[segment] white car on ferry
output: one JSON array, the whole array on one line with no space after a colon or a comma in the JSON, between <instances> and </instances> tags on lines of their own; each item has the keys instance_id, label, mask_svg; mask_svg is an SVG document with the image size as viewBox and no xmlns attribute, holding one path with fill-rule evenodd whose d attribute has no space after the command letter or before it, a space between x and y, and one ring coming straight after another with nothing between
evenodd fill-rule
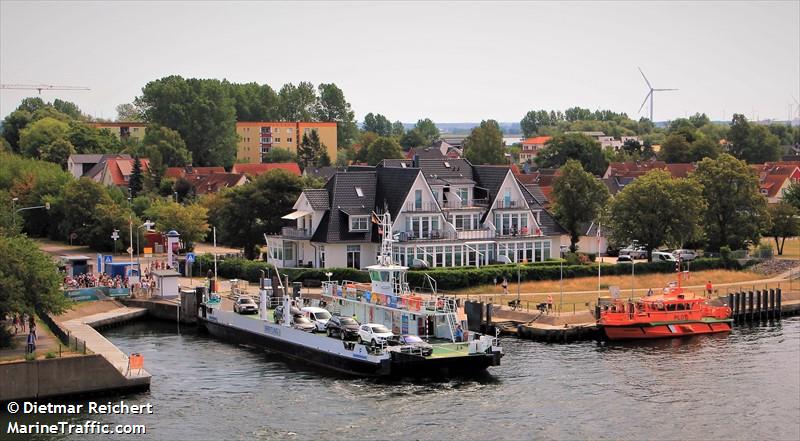
<instances>
[{"instance_id":1,"label":"white car on ferry","mask_svg":"<svg viewBox=\"0 0 800 441\"><path fill-rule=\"evenodd\" d=\"M358 339L359 343L372 345L383 344L390 338L394 337L394 334L387 328L384 325L372 323L368 323L366 324L362 324L358 332Z\"/></svg>"},{"instance_id":2,"label":"white car on ferry","mask_svg":"<svg viewBox=\"0 0 800 441\"><path fill-rule=\"evenodd\" d=\"M304 315L316 325L316 331L323 332L326 330L326 326L331 316L330 312L325 309L317 307L303 307L301 310Z\"/></svg>"}]
</instances>

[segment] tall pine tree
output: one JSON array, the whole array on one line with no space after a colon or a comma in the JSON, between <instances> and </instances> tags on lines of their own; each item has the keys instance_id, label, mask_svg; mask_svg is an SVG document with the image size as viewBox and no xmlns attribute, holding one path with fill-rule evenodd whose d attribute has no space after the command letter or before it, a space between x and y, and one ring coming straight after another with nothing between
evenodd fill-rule
<instances>
[{"instance_id":1,"label":"tall pine tree","mask_svg":"<svg viewBox=\"0 0 800 441\"><path fill-rule=\"evenodd\" d=\"M139 156L135 156L134 161L133 168L129 182L129 188L131 197L134 198L142 191L143 187L143 182L142 165Z\"/></svg>"}]
</instances>

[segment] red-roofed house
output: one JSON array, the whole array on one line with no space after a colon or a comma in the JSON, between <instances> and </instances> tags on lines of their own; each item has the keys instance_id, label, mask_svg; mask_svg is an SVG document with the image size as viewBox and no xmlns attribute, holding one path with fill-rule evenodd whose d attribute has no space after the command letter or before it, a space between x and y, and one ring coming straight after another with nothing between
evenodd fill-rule
<instances>
[{"instance_id":1,"label":"red-roofed house","mask_svg":"<svg viewBox=\"0 0 800 441\"><path fill-rule=\"evenodd\" d=\"M778 203L782 199L783 195L792 183L800 181L800 162L796 161L782 161L780 162L769 162L762 165L751 165L752 169L758 174L759 182L759 192L766 198L768 203Z\"/></svg>"},{"instance_id":2,"label":"red-roofed house","mask_svg":"<svg viewBox=\"0 0 800 441\"><path fill-rule=\"evenodd\" d=\"M651 171L656 170L663 170L668 172L674 178L685 178L696 169L696 164L684 163L668 164L663 161L646 161L644 162L624 162L610 163L602 178L603 182L607 185L611 194L615 194L638 177L642 176Z\"/></svg>"},{"instance_id":3,"label":"red-roofed house","mask_svg":"<svg viewBox=\"0 0 800 441\"><path fill-rule=\"evenodd\" d=\"M197 175L196 178L191 180L196 194L204 194L215 193L225 188L230 188L242 185L246 183L247 179L245 175L240 173L229 173L221 172L202 175Z\"/></svg>"},{"instance_id":4,"label":"red-roofed house","mask_svg":"<svg viewBox=\"0 0 800 441\"><path fill-rule=\"evenodd\" d=\"M252 177L260 176L272 170L279 169L287 170L294 175L301 176L301 171L297 163L243 163L239 164L235 164L232 169L232 173L242 173Z\"/></svg>"},{"instance_id":5,"label":"red-roofed house","mask_svg":"<svg viewBox=\"0 0 800 441\"><path fill-rule=\"evenodd\" d=\"M553 138L549 136L540 136L538 137L534 137L528 138L523 141L519 159L521 163L532 161L537 156L539 151L544 148L546 143Z\"/></svg>"},{"instance_id":6,"label":"red-roofed house","mask_svg":"<svg viewBox=\"0 0 800 441\"><path fill-rule=\"evenodd\" d=\"M110 157L97 164L84 175L89 178L106 185L114 185L119 187L128 188L130 177L132 173L135 159L119 157ZM140 158L141 166L143 174L147 172L149 167L149 160L145 158Z\"/></svg>"},{"instance_id":7,"label":"red-roofed house","mask_svg":"<svg viewBox=\"0 0 800 441\"><path fill-rule=\"evenodd\" d=\"M188 166L184 167L168 167L165 173L165 177L175 179L182 177L189 178L187 177L196 176L209 175L215 173L225 173L224 167L199 167Z\"/></svg>"}]
</instances>

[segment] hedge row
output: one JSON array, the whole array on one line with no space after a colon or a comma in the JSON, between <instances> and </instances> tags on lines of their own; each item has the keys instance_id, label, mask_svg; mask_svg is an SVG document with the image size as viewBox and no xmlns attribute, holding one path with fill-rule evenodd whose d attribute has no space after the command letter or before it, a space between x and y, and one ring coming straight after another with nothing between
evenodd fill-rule
<instances>
[{"instance_id":1,"label":"hedge row","mask_svg":"<svg viewBox=\"0 0 800 441\"><path fill-rule=\"evenodd\" d=\"M262 270L271 276L275 275L275 267L263 261L254 261L238 258L230 258L223 260L218 259L217 266L218 276L230 279L241 279L253 282L258 282ZM329 279L324 273L332 272L331 280L349 280L359 282L370 282L367 272L349 268L281 268L281 273L289 276L291 282L302 282L306 280L313 280L324 281ZM213 268L213 255L206 254L198 257L193 266L193 272L199 275L202 267L202 275L207 274L208 270Z\"/></svg>"},{"instance_id":2,"label":"hedge row","mask_svg":"<svg viewBox=\"0 0 800 441\"><path fill-rule=\"evenodd\" d=\"M426 286L425 273L436 279L438 290L454 290L474 286L492 284L496 278L499 283L504 276L513 282L517 278L517 265L495 265L478 268L466 267L408 271L408 283L413 287ZM301 282L307 280L327 281L326 271L332 273L331 280L349 280L359 282L369 282L368 272L347 268L285 268L280 271L288 275L291 282ZM258 282L261 269L274 275L274 267L265 262L234 258L235 259L218 260L218 273L221 277L247 280L251 282ZM559 280L561 270L558 260L519 265L520 276L522 280ZM691 262L691 271L726 268L741 269L741 265L736 261L704 258ZM636 263L635 274L666 273L675 272L675 264L670 262ZM595 276L597 272L597 265L564 265L563 270L564 278ZM602 275L626 275L630 273L630 263L602 264ZM201 266L204 275L213 265L213 256L207 254L198 257L193 269L194 274L200 274Z\"/></svg>"},{"instance_id":3,"label":"hedge row","mask_svg":"<svg viewBox=\"0 0 800 441\"><path fill-rule=\"evenodd\" d=\"M454 290L474 286L492 284L496 278L498 282L504 277L515 281L517 276L517 266L493 266L453 270L449 269L435 269L424 272L437 281L438 290ZM540 280L559 280L561 268L557 265L548 266L532 265L519 265L520 276L523 281ZM735 261L724 261L720 259L697 259L691 263L691 271L724 268L739 269L742 267ZM636 263L635 274L666 273L675 272L675 264L670 262ZM597 275L597 265L564 265L563 270L563 278L588 277ZM626 275L631 273L630 263L602 265L601 273L605 275ZM409 272L408 277L411 286L423 286L425 282L424 273L418 272Z\"/></svg>"}]
</instances>

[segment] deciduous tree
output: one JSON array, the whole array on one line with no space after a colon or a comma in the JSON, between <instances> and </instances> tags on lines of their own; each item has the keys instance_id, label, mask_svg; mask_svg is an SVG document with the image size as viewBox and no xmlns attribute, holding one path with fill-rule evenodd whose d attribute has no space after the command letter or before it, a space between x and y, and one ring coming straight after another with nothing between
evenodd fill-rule
<instances>
[{"instance_id":1,"label":"deciduous tree","mask_svg":"<svg viewBox=\"0 0 800 441\"><path fill-rule=\"evenodd\" d=\"M143 89L141 97L135 102L144 109L146 121L153 122L177 131L185 142L196 166L231 166L235 158L238 138L235 129L236 110L225 86L219 80L201 79L185 79L179 76L170 76L148 83Z\"/></svg>"},{"instance_id":2,"label":"deciduous tree","mask_svg":"<svg viewBox=\"0 0 800 441\"><path fill-rule=\"evenodd\" d=\"M506 153L502 138L502 132L497 122L493 120L486 120L481 122L479 126L472 129L470 135L466 138L464 143L465 155L468 160L474 164L504 164L509 162L504 155Z\"/></svg>"},{"instance_id":3,"label":"deciduous tree","mask_svg":"<svg viewBox=\"0 0 800 441\"><path fill-rule=\"evenodd\" d=\"M434 141L440 137L440 132L433 121L428 118L424 118L417 121L417 122L413 130L420 134L425 141L424 146L430 146Z\"/></svg>"},{"instance_id":4,"label":"deciduous tree","mask_svg":"<svg viewBox=\"0 0 800 441\"><path fill-rule=\"evenodd\" d=\"M611 204L611 228L614 239L619 243L628 243L636 240L647 248L648 256L651 256L652 250L666 244L677 247L700 237L701 228L698 221L705 207L701 187L697 181L672 177L668 172L661 170L654 170L628 184L621 192L617 194Z\"/></svg>"},{"instance_id":5,"label":"deciduous tree","mask_svg":"<svg viewBox=\"0 0 800 441\"><path fill-rule=\"evenodd\" d=\"M207 208L197 203L184 205L171 201L158 200L145 211L145 217L155 222L157 230L162 231L174 230L178 232L187 250L193 249L194 244L203 240L209 230L208 217L208 212Z\"/></svg>"},{"instance_id":6,"label":"deciduous tree","mask_svg":"<svg viewBox=\"0 0 800 441\"><path fill-rule=\"evenodd\" d=\"M385 159L403 159L403 151L397 141L389 137L379 137L369 145L367 152L366 158L368 165L376 165Z\"/></svg>"},{"instance_id":7,"label":"deciduous tree","mask_svg":"<svg viewBox=\"0 0 800 441\"><path fill-rule=\"evenodd\" d=\"M797 236L800 232L797 216L800 214L799 210L793 206L785 202L780 202L776 204L770 204L768 208L768 219L767 226L763 234L774 239L778 255L782 255L786 238Z\"/></svg>"},{"instance_id":8,"label":"deciduous tree","mask_svg":"<svg viewBox=\"0 0 800 441\"><path fill-rule=\"evenodd\" d=\"M685 163L690 162L691 157L690 146L685 137L681 134L670 134L662 145L659 154L660 159L668 163Z\"/></svg>"},{"instance_id":9,"label":"deciduous tree","mask_svg":"<svg viewBox=\"0 0 800 441\"><path fill-rule=\"evenodd\" d=\"M590 222L598 220L602 209L606 206L609 196L607 187L590 173L584 171L581 163L575 160L568 160L565 165L561 167L561 175L554 180L552 194L554 200L553 212L560 224L567 230L570 237L570 252L576 252L580 235L584 233L580 229Z\"/></svg>"},{"instance_id":10,"label":"deciduous tree","mask_svg":"<svg viewBox=\"0 0 800 441\"><path fill-rule=\"evenodd\" d=\"M274 170L258 177L251 183L228 190L224 195L223 209L215 211L215 226L224 233L224 240L232 245L244 247L246 257L251 258L256 257L256 246L264 242L263 233L272 234L279 232L284 223L281 217L290 211L303 187L301 178L283 170ZM260 201L256 205L253 201Z\"/></svg>"},{"instance_id":11,"label":"deciduous tree","mask_svg":"<svg viewBox=\"0 0 800 441\"><path fill-rule=\"evenodd\" d=\"M577 133L561 135L554 136L539 153L536 158L536 162L540 167L549 168L558 168L565 164L569 159L574 159L580 162L585 170L595 175L599 176L605 173L608 164L603 153L599 143L593 139L583 134Z\"/></svg>"},{"instance_id":12,"label":"deciduous tree","mask_svg":"<svg viewBox=\"0 0 800 441\"><path fill-rule=\"evenodd\" d=\"M703 223L710 250L717 250L722 246L727 246L734 250L743 248L749 243L757 243L764 226L767 214L765 198L760 194L757 177L744 161L738 160L725 152L716 159L706 158L698 163L697 169L691 177L702 186L702 194L707 206L703 214Z\"/></svg>"},{"instance_id":13,"label":"deciduous tree","mask_svg":"<svg viewBox=\"0 0 800 441\"><path fill-rule=\"evenodd\" d=\"M58 140L66 138L69 127L67 123L51 118L42 118L44 119L32 122L21 131L20 136L20 147L23 154L29 157L37 158L41 158L42 149Z\"/></svg>"}]
</instances>

